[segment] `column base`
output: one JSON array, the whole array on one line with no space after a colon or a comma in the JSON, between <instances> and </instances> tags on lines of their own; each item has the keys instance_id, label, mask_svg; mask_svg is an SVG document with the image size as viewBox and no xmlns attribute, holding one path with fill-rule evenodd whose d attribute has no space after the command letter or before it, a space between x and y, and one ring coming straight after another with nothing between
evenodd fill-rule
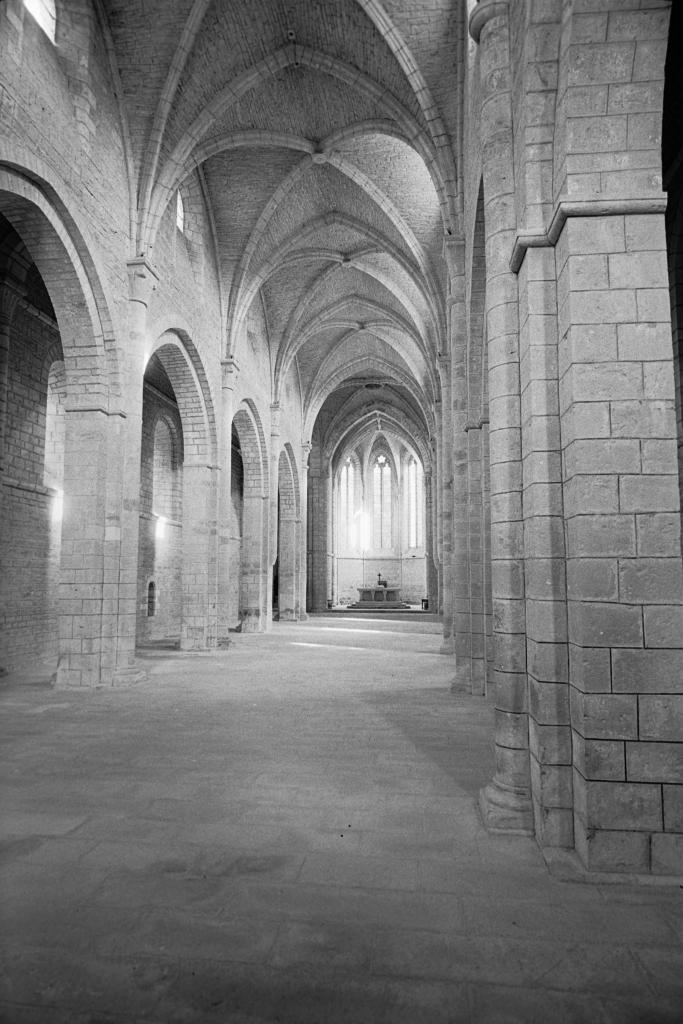
<instances>
[{"instance_id":1,"label":"column base","mask_svg":"<svg viewBox=\"0 0 683 1024\"><path fill-rule=\"evenodd\" d=\"M260 611L248 609L243 614L241 625L241 633L260 633L265 631L265 623Z\"/></svg>"},{"instance_id":2,"label":"column base","mask_svg":"<svg viewBox=\"0 0 683 1024\"><path fill-rule=\"evenodd\" d=\"M496 833L516 834L534 836L533 810L530 796L501 788L494 780L479 793L479 806L484 825L489 832Z\"/></svg>"}]
</instances>

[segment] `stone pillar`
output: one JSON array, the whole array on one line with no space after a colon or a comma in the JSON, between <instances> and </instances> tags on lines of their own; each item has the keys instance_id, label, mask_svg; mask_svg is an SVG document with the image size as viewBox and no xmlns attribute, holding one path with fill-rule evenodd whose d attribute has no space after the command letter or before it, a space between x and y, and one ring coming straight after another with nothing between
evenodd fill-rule
<instances>
[{"instance_id":1,"label":"stone pillar","mask_svg":"<svg viewBox=\"0 0 683 1024\"><path fill-rule=\"evenodd\" d=\"M59 594L59 652L56 684L60 686L94 686L112 682L112 648L116 639L117 615L109 613L108 594L116 592L116 583L107 583L105 557L105 532L111 529L107 514L107 487L109 416L105 408L88 405L86 396L68 395L65 407L64 491ZM103 651L107 656L107 669L103 675ZM134 620L135 598L132 602Z\"/></svg>"},{"instance_id":2,"label":"stone pillar","mask_svg":"<svg viewBox=\"0 0 683 1024\"><path fill-rule=\"evenodd\" d=\"M158 275L149 262L143 257L127 262L129 291L128 318L129 337L126 362L122 365L124 417L118 442L123 454L117 452L109 467L109 477L113 475L115 466L120 458L122 503L119 522L111 518L107 527L107 534L113 539L116 533L120 551L116 572L116 583L112 578L111 584L115 589L118 623L116 659L114 682L126 682L134 671L137 611L138 536L139 528L140 474L144 363L147 344L147 310L152 293L158 282Z\"/></svg>"},{"instance_id":3,"label":"stone pillar","mask_svg":"<svg viewBox=\"0 0 683 1024\"><path fill-rule=\"evenodd\" d=\"M683 863L683 781L678 767L683 761L683 584L671 328L664 215L667 197L661 192L661 97L669 11L663 6L627 10L617 1L602 5L595 21L605 32L586 43L584 19L564 17L562 45L568 71L558 96L565 153L561 166L564 183L547 234L555 246L558 297L560 402L567 575L570 709L572 734L575 846L588 869L679 874Z\"/></svg>"},{"instance_id":4,"label":"stone pillar","mask_svg":"<svg viewBox=\"0 0 683 1024\"><path fill-rule=\"evenodd\" d=\"M268 500L263 507L266 515L266 549L267 553L265 591L266 602L264 611L268 628L272 622L273 610L274 569L279 553L278 544L279 540L278 521L279 483L280 424L281 412L279 403L272 403L270 407L271 420L268 477Z\"/></svg>"},{"instance_id":5,"label":"stone pillar","mask_svg":"<svg viewBox=\"0 0 683 1024\"><path fill-rule=\"evenodd\" d=\"M493 641L492 575L491 556L491 510L489 456L489 418L481 418L481 482L482 486L481 529L482 544L481 549L482 564L481 571L483 594L485 685L487 693L495 688Z\"/></svg>"},{"instance_id":6,"label":"stone pillar","mask_svg":"<svg viewBox=\"0 0 683 1024\"><path fill-rule=\"evenodd\" d=\"M215 576L211 569L211 538L213 533L212 512L214 501L216 468L203 462L184 462L183 467L182 588L181 650L199 650L214 647L216 642L215 607L215 594L212 602L212 586Z\"/></svg>"},{"instance_id":7,"label":"stone pillar","mask_svg":"<svg viewBox=\"0 0 683 1024\"><path fill-rule=\"evenodd\" d=\"M484 609L484 546L483 497L482 422L469 419L472 413L468 402L468 420L465 425L467 474L464 530L466 535L467 555L466 563L467 577L467 602L469 637L469 676L463 679L464 688L476 695L483 695L486 691L486 625Z\"/></svg>"},{"instance_id":8,"label":"stone pillar","mask_svg":"<svg viewBox=\"0 0 683 1024\"><path fill-rule=\"evenodd\" d=\"M240 598L241 602L241 630L246 633L263 632L267 621L265 606L268 598L265 585L267 579L268 501L268 495L261 492L260 486L254 488L252 480L247 487L246 479L243 506L243 524ZM253 468L245 464L245 477Z\"/></svg>"},{"instance_id":9,"label":"stone pillar","mask_svg":"<svg viewBox=\"0 0 683 1024\"><path fill-rule=\"evenodd\" d=\"M555 263L553 251L541 248L528 249L519 272L521 396L524 464L523 476L525 580L531 783L536 836L541 845L567 847L573 846L573 806L571 767L571 736L569 714L566 584L559 403Z\"/></svg>"},{"instance_id":10,"label":"stone pillar","mask_svg":"<svg viewBox=\"0 0 683 1024\"><path fill-rule=\"evenodd\" d=\"M466 428L467 418L467 348L465 299L464 242L449 239L443 245L449 274L448 323L451 357L450 361L451 383L451 427L449 441L452 482L450 494L452 515L450 576L453 596L453 647L455 654L455 666L452 687L454 692L471 692L471 626L469 610L470 583L468 541L468 460Z\"/></svg>"},{"instance_id":11,"label":"stone pillar","mask_svg":"<svg viewBox=\"0 0 683 1024\"><path fill-rule=\"evenodd\" d=\"M436 612L438 605L438 579L436 567L435 541L433 517L433 492L432 471L431 467L425 467L424 474L425 506L425 540L427 597L430 612Z\"/></svg>"},{"instance_id":12,"label":"stone pillar","mask_svg":"<svg viewBox=\"0 0 683 1024\"><path fill-rule=\"evenodd\" d=\"M276 402L271 404L270 409L271 418L270 437L269 485L270 497L269 520L269 546L268 563L272 570L278 555L278 511L279 489L279 461L281 428L280 424L281 416L280 404Z\"/></svg>"},{"instance_id":13,"label":"stone pillar","mask_svg":"<svg viewBox=\"0 0 683 1024\"><path fill-rule=\"evenodd\" d=\"M295 621L297 617L296 609L297 603L297 578L296 555L297 529L298 524L294 511L289 509L282 509L280 517L279 527L278 558L279 569L278 576L278 611L280 620L287 621Z\"/></svg>"},{"instance_id":14,"label":"stone pillar","mask_svg":"<svg viewBox=\"0 0 683 1024\"><path fill-rule=\"evenodd\" d=\"M434 611L441 615L443 610L443 523L441 515L442 491L442 405L440 394L435 402L435 419L436 435L434 443L434 472L432 476L432 505L435 567L437 583L437 602Z\"/></svg>"},{"instance_id":15,"label":"stone pillar","mask_svg":"<svg viewBox=\"0 0 683 1024\"><path fill-rule=\"evenodd\" d=\"M453 567L453 431L452 408L451 362L448 357L442 356L438 360L441 379L441 432L440 455L441 474L440 483L440 517L442 533L441 555L442 571L442 596L443 638L440 653L450 655L455 654L454 635L454 608L455 586Z\"/></svg>"},{"instance_id":16,"label":"stone pillar","mask_svg":"<svg viewBox=\"0 0 683 1024\"><path fill-rule=\"evenodd\" d=\"M328 565L327 560L328 501L326 468L323 464L322 450L316 444L311 453L311 466L309 472L309 500L310 534L312 539L311 552L311 607L314 612L327 610Z\"/></svg>"},{"instance_id":17,"label":"stone pillar","mask_svg":"<svg viewBox=\"0 0 683 1024\"><path fill-rule=\"evenodd\" d=\"M308 574L307 570L308 560L308 466L312 445L310 441L302 443L301 450L300 492L300 505L297 535L298 539L298 592L297 615L300 621L307 621L307 588Z\"/></svg>"},{"instance_id":18,"label":"stone pillar","mask_svg":"<svg viewBox=\"0 0 683 1024\"><path fill-rule=\"evenodd\" d=\"M219 460L220 476L218 503L218 584L217 637L219 642L227 641L230 627L230 615L231 569L230 560L231 550L232 502L231 489L232 467L232 424L234 413L234 397L239 368L234 359L230 358L222 362L222 404Z\"/></svg>"},{"instance_id":19,"label":"stone pillar","mask_svg":"<svg viewBox=\"0 0 683 1024\"><path fill-rule=\"evenodd\" d=\"M482 93L481 123L485 208L486 260L486 310L490 419L489 441L490 453L492 593L494 613L494 658L496 682L496 769L494 779L481 794L481 806L486 826L495 830L530 832L533 828L529 765L524 586L520 398L517 279L508 266L516 231L508 0L480 0L470 16L470 34L478 44Z\"/></svg>"},{"instance_id":20,"label":"stone pillar","mask_svg":"<svg viewBox=\"0 0 683 1024\"><path fill-rule=\"evenodd\" d=\"M325 471L325 484L327 516L326 546L327 584L327 602L336 603L337 593L336 538L336 522L333 481L331 459L327 452L323 452Z\"/></svg>"},{"instance_id":21,"label":"stone pillar","mask_svg":"<svg viewBox=\"0 0 683 1024\"><path fill-rule=\"evenodd\" d=\"M588 867L673 872L683 862L683 838L673 810L666 828L663 798L676 799L671 766L681 757L683 730L683 607L673 367L667 293L663 214L624 216L617 213L598 218L575 217L566 221L556 249L563 300L560 310L561 400L565 475L564 495L567 530L571 717L573 732L576 846Z\"/></svg>"}]
</instances>

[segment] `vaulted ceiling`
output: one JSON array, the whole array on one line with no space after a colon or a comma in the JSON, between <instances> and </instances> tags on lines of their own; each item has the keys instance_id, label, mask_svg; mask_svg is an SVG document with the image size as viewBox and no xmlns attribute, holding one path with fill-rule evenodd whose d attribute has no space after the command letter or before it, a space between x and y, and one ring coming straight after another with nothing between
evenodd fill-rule
<instances>
[{"instance_id":1,"label":"vaulted ceiling","mask_svg":"<svg viewBox=\"0 0 683 1024\"><path fill-rule=\"evenodd\" d=\"M456 230L458 185L454 154L459 133L459 65L465 4L447 0L102 0L113 44L130 138L130 157L137 188L137 252L152 254L159 220L183 182L198 174L213 227L229 352L238 358L249 310L258 302L266 324L276 400L286 372L295 366L310 426L326 400L329 422L342 422L350 401L365 409L374 392L366 388L362 401L353 397L360 387L380 383L384 405L394 404L422 435L430 434L437 387L437 356L446 346L446 305L443 239Z\"/></svg>"}]
</instances>

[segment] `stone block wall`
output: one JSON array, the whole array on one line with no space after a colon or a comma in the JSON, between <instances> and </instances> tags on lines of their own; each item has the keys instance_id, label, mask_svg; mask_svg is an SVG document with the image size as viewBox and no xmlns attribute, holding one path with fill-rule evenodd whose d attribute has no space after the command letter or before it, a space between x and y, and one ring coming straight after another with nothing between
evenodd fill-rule
<instances>
[{"instance_id":1,"label":"stone block wall","mask_svg":"<svg viewBox=\"0 0 683 1024\"><path fill-rule=\"evenodd\" d=\"M673 788L683 783L679 762L681 757L683 582L681 560L675 408L669 313L666 301L666 261L663 218L655 214L569 220L556 246L560 296L560 359L570 656L570 689L577 849L591 866L675 873L683 855L683 836L671 806Z\"/></svg>"},{"instance_id":2,"label":"stone block wall","mask_svg":"<svg viewBox=\"0 0 683 1024\"><path fill-rule=\"evenodd\" d=\"M514 547L514 515L493 532L520 561L525 609L526 687L524 694L498 676L497 774L483 801L490 823L525 828L525 784L520 765L523 737L511 728L510 712L528 722L528 789L535 833L543 845L575 848L588 869L675 874L683 864L680 805L682 731L679 716L683 606L674 360L670 319L660 140L664 60L670 5L657 1L506 4L483 0L471 15L479 48L470 82L472 105L493 112L485 126L498 146L483 148L487 288L500 273L499 231L511 208L493 204L493 188L511 181L498 156L508 131L512 133L516 238L507 256L517 278L524 526L524 547ZM497 382L490 402L492 458L500 456L496 440L516 395L510 391L501 407ZM498 314L487 323L489 357L497 353ZM505 82L510 81L511 116L506 109ZM476 150L469 159L472 177L480 159ZM468 273L475 273L476 254L472 246Z\"/></svg>"},{"instance_id":3,"label":"stone block wall","mask_svg":"<svg viewBox=\"0 0 683 1024\"><path fill-rule=\"evenodd\" d=\"M0 665L8 670L32 663L47 662L56 658L58 638L57 603L61 524L61 507L53 476L46 475L46 416L50 367L62 356L56 325L36 308L18 305L10 324L6 411L5 415L0 543L2 551L2 570L0 574L1 644ZM63 455L63 441L57 436L52 439L52 465L58 464Z\"/></svg>"}]
</instances>

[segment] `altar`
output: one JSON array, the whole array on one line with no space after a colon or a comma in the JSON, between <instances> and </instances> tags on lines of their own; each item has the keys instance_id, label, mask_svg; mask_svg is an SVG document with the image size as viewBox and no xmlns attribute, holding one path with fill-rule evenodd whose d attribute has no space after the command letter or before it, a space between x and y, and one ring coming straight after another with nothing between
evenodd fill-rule
<instances>
[{"instance_id":1,"label":"altar","mask_svg":"<svg viewBox=\"0 0 683 1024\"><path fill-rule=\"evenodd\" d=\"M378 582L374 585L357 588L359 596L358 601L350 605L351 610L371 610L380 611L384 610L407 609L410 605L402 601L399 587L391 586L378 573Z\"/></svg>"}]
</instances>

